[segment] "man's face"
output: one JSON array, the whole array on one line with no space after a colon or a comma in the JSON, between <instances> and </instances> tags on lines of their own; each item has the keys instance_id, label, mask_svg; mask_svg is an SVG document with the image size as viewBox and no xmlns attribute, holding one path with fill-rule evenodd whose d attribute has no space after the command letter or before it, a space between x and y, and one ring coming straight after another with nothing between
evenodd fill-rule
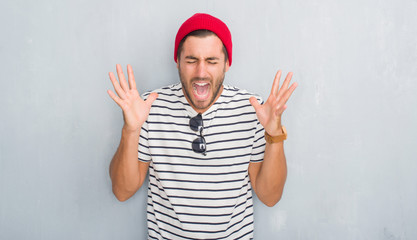
<instances>
[{"instance_id":1,"label":"man's face","mask_svg":"<svg viewBox=\"0 0 417 240\"><path fill-rule=\"evenodd\" d=\"M177 62L177 66L183 90L187 100L197 112L202 113L210 108L221 94L223 87L223 82L225 74L229 69L229 65L228 61L225 61L225 56L223 52L223 45L221 40L215 35L210 35L210 36L199 38L201 37L190 36L184 41L181 54Z\"/></svg>"}]
</instances>

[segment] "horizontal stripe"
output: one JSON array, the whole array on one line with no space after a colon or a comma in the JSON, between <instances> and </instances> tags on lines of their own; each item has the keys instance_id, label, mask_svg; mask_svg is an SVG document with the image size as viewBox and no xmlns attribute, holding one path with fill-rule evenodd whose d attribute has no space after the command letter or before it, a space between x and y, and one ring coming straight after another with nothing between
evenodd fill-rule
<instances>
[{"instance_id":1,"label":"horizontal stripe","mask_svg":"<svg viewBox=\"0 0 417 240\"><path fill-rule=\"evenodd\" d=\"M251 123L257 122L257 119L252 119L254 120L244 121L236 122L232 122L221 124L213 124L213 125L206 127L202 127L205 129L210 129L214 128L227 126L234 125L234 126L237 125Z\"/></svg>"},{"instance_id":2,"label":"horizontal stripe","mask_svg":"<svg viewBox=\"0 0 417 240\"><path fill-rule=\"evenodd\" d=\"M219 118L225 118L227 119L236 118L248 115L254 115L254 112L240 112L242 113L234 114L232 115L234 116L227 115L221 116L223 115L217 115L214 117L208 118L204 118L203 121L210 121L214 119L214 118L218 119ZM195 116L180 115L176 115L164 113L149 112L149 116L154 117L152 116L159 117L168 117L180 119L189 119Z\"/></svg>"},{"instance_id":3,"label":"horizontal stripe","mask_svg":"<svg viewBox=\"0 0 417 240\"><path fill-rule=\"evenodd\" d=\"M158 238L151 236L148 235L149 238L158 240Z\"/></svg>"},{"instance_id":4,"label":"horizontal stripe","mask_svg":"<svg viewBox=\"0 0 417 240\"><path fill-rule=\"evenodd\" d=\"M235 204L229 205L210 206L197 205L181 204L180 204L175 204L174 207L178 207L195 208L202 208L211 209L215 209L220 208L218 209L225 208L231 208L236 206ZM174 209L166 206L160 203L156 202L154 202L155 204L165 208L169 210L170 210L174 211ZM148 203L149 206L154 206L152 205ZM246 203L245 201L244 203Z\"/></svg>"},{"instance_id":5,"label":"horizontal stripe","mask_svg":"<svg viewBox=\"0 0 417 240\"><path fill-rule=\"evenodd\" d=\"M225 236L220 238L205 238L203 239L209 240L222 239L226 239L230 238L233 234L237 233L242 230L242 229L251 225L253 225L253 221L250 222L244 225L240 228ZM196 239L194 238L190 238L183 235L178 234L162 228L160 228L160 230L178 237L185 239ZM149 223L153 223L154 225L158 226L155 221L149 220L148 221L148 229L149 229L157 234L157 235L162 237L160 233L159 234L156 230L149 226ZM242 237L250 234L253 232L253 228L251 228L248 233L243 233ZM222 231L220 232L224 232L226 231ZM166 238L163 237L165 240ZM239 239L237 238L235 238L235 239ZM169 225L171 224L166 224ZM194 232L193 230L192 232ZM240 239L240 236L239 238Z\"/></svg>"},{"instance_id":6,"label":"horizontal stripe","mask_svg":"<svg viewBox=\"0 0 417 240\"><path fill-rule=\"evenodd\" d=\"M154 104L153 103L152 108L156 108L165 109L173 111L181 111L185 109L181 107L181 108L168 107L163 105Z\"/></svg>"},{"instance_id":7,"label":"horizontal stripe","mask_svg":"<svg viewBox=\"0 0 417 240\"><path fill-rule=\"evenodd\" d=\"M138 153L143 155L150 156L152 155L149 154L139 150Z\"/></svg>"},{"instance_id":8,"label":"horizontal stripe","mask_svg":"<svg viewBox=\"0 0 417 240\"><path fill-rule=\"evenodd\" d=\"M155 194L159 197L164 200L169 201L168 197L169 198L190 199L195 200L208 200L215 201L232 199L236 199L241 197L247 195L247 193L244 193L236 196L224 197L199 197L189 196L171 195L167 195L168 198L163 197L157 193L155 192L152 193ZM152 186L158 189L162 192L166 192L158 186L154 184L150 184L150 186ZM152 191L152 188L149 189Z\"/></svg>"},{"instance_id":9,"label":"horizontal stripe","mask_svg":"<svg viewBox=\"0 0 417 240\"><path fill-rule=\"evenodd\" d=\"M175 101L173 101L166 99L161 98L157 98L158 101L161 101L173 104L180 104L187 105L187 104L179 100Z\"/></svg>"},{"instance_id":10,"label":"horizontal stripe","mask_svg":"<svg viewBox=\"0 0 417 240\"><path fill-rule=\"evenodd\" d=\"M164 189L169 190L176 190L187 191L204 192L217 192L230 191L234 191L241 190L241 188L247 187L248 184L246 184L241 187L237 188L233 188L219 189L197 189L187 188L169 187L164 187Z\"/></svg>"},{"instance_id":11,"label":"horizontal stripe","mask_svg":"<svg viewBox=\"0 0 417 240\"><path fill-rule=\"evenodd\" d=\"M240 228L225 236L221 238L211 238L214 239L224 239L228 238L234 234L239 232L240 231L244 228L253 224L253 221L250 222L244 225ZM171 232L171 231L161 228L160 230L164 231L177 237L179 237L187 239L192 239L194 238L189 238L179 234ZM240 221L234 224L227 229L219 232L226 232L227 230L240 223L248 217L254 216L252 215L254 214L250 214ZM247 232L246 233L242 233L242 235L234 239L239 239L252 233L253 233L253 229L251 229ZM156 230L149 226L149 223L148 224L148 229L154 232L159 236L162 237ZM155 225L157 225L156 222L152 221L153 220L148 220L148 222L153 223ZM177 227L171 224L167 224L175 227ZM155 214L153 213L149 213L151 214L155 216ZM196 232L197 231L191 230L192 232ZM204 239L208 239L210 238L206 238Z\"/></svg>"},{"instance_id":12,"label":"horizontal stripe","mask_svg":"<svg viewBox=\"0 0 417 240\"><path fill-rule=\"evenodd\" d=\"M244 113L235 114L232 116L228 115L222 116L217 115L216 118L229 118L233 117L234 118L243 116L248 115L252 115L255 113L251 112L242 112ZM213 118L209 120L215 119Z\"/></svg>"},{"instance_id":13,"label":"horizontal stripe","mask_svg":"<svg viewBox=\"0 0 417 240\"><path fill-rule=\"evenodd\" d=\"M229 221L225 222L212 222L214 221L208 222L198 222L184 221L180 221L173 216L170 215L164 212L159 211L155 209L152 210L155 212L147 211L148 215L149 214L156 216L155 213L157 213L165 216L173 220L183 224L185 223L187 224L204 225L202 224L215 225L222 225L231 223ZM253 207L253 205L250 205L237 214L231 217L231 219L232 219L247 212L247 210ZM210 215L204 215L200 214L196 216L215 217L222 217L219 215L214 215L216 214ZM253 215L253 213L247 213L242 219L242 220ZM191 215L186 213L185 213L183 214L179 214L182 215ZM225 215L223 216L228 216L232 214L227 214L229 215ZM238 222L234 223L236 224L240 223ZM231 227L233 226L232 224Z\"/></svg>"},{"instance_id":14,"label":"horizontal stripe","mask_svg":"<svg viewBox=\"0 0 417 240\"><path fill-rule=\"evenodd\" d=\"M192 141L186 139L174 138L165 137L161 137L155 138L157 137L152 137L148 138L141 136L140 138L144 139L142 140L153 141L157 142L155 141L167 142L171 141L176 142L183 142L192 143ZM208 145L213 144L219 143L234 142L244 141L246 140L253 139L253 136L248 136L250 137L246 137L223 139L216 141L207 142ZM216 134L207 134L209 135L204 135L204 137L209 137ZM199 136L199 134L187 134L190 135ZM223 132L220 134L226 134L231 132ZM253 130L255 129L253 127L252 129L248 129L248 131ZM165 131L159 131L162 132L167 132ZM148 147L144 145L143 145L141 146Z\"/></svg>"},{"instance_id":15,"label":"horizontal stripe","mask_svg":"<svg viewBox=\"0 0 417 240\"><path fill-rule=\"evenodd\" d=\"M230 150L245 149L249 148L253 145L251 144L249 145L237 147L225 148L220 148L212 149L208 148L207 151L207 153L212 152L220 151L224 151L225 152Z\"/></svg>"},{"instance_id":16,"label":"horizontal stripe","mask_svg":"<svg viewBox=\"0 0 417 240\"><path fill-rule=\"evenodd\" d=\"M222 132L214 133L205 134L204 136L206 137L211 136L222 135L226 135L234 133L245 132L250 132L256 129L254 126L253 128L245 129L238 130L226 131Z\"/></svg>"},{"instance_id":17,"label":"horizontal stripe","mask_svg":"<svg viewBox=\"0 0 417 240\"><path fill-rule=\"evenodd\" d=\"M224 239L228 238L233 234L238 232L242 230L240 229L242 229L248 226L253 225L253 221L250 222L244 225L239 229L236 230L227 236L223 238L217 238L220 239ZM252 227L250 231L253 231L253 227ZM236 237L235 239L237 239Z\"/></svg>"},{"instance_id":18,"label":"horizontal stripe","mask_svg":"<svg viewBox=\"0 0 417 240\"><path fill-rule=\"evenodd\" d=\"M251 234L255 231L253 230L248 231L250 232L245 233L245 234L240 236L234 239L242 239L246 236ZM250 238L250 240L253 240L253 238Z\"/></svg>"},{"instance_id":19,"label":"horizontal stripe","mask_svg":"<svg viewBox=\"0 0 417 240\"><path fill-rule=\"evenodd\" d=\"M177 237L183 238L184 239L195 240L195 239L183 236L173 232L160 228L159 227L160 231L163 231L168 233ZM149 229L155 232L160 236L162 237L162 235L157 231L149 226L149 223L153 223L154 225L158 225L157 223L153 221L148 218L148 229ZM168 239L166 238L165 238L163 239Z\"/></svg>"},{"instance_id":20,"label":"horizontal stripe","mask_svg":"<svg viewBox=\"0 0 417 240\"><path fill-rule=\"evenodd\" d=\"M182 229L175 225L166 221L161 220L159 221L165 224L174 228L176 228L184 232L201 233L212 233L210 234L217 233L221 233L227 231L227 229L225 230L210 231L200 230L194 230ZM245 227L245 226L246 225L242 226ZM233 227L232 225L231 227ZM166 230L165 228L164 230Z\"/></svg>"},{"instance_id":21,"label":"horizontal stripe","mask_svg":"<svg viewBox=\"0 0 417 240\"><path fill-rule=\"evenodd\" d=\"M174 182L193 183L206 184L216 184L227 183L240 182L247 178L248 176L248 175L243 179L228 180L214 181L207 181L199 180L201 181L189 180L174 179L164 178L159 178L159 181L163 182L167 181ZM153 174L152 177L155 177Z\"/></svg>"},{"instance_id":22,"label":"horizontal stripe","mask_svg":"<svg viewBox=\"0 0 417 240\"><path fill-rule=\"evenodd\" d=\"M155 103L152 106L152 108L156 108L167 109L173 111L181 111L184 109L182 108L168 107L163 105L159 105ZM251 104L246 104L244 105L238 106L230 108L221 108L217 110L227 111L230 111L239 109L247 107L251 107L253 108Z\"/></svg>"},{"instance_id":23,"label":"horizontal stripe","mask_svg":"<svg viewBox=\"0 0 417 240\"><path fill-rule=\"evenodd\" d=\"M246 138L241 138L225 139L217 141L209 142L206 144L208 145L220 143L226 143L238 141L243 141L248 140L253 138L253 136L250 136Z\"/></svg>"},{"instance_id":24,"label":"horizontal stripe","mask_svg":"<svg viewBox=\"0 0 417 240\"><path fill-rule=\"evenodd\" d=\"M149 116L162 117L169 117L174 118L185 119L189 119L189 116L179 115L175 115L163 113L149 113Z\"/></svg>"},{"instance_id":25,"label":"horizontal stripe","mask_svg":"<svg viewBox=\"0 0 417 240\"><path fill-rule=\"evenodd\" d=\"M206 153L214 152L219 151L223 151L223 152L240 149L246 149L252 146L253 145L249 145L245 146L236 147L226 148L213 148L215 149L208 148L206 149ZM146 148L155 149L170 149L179 150L192 151L192 147L190 144L190 147L183 148L183 147L176 146L170 147L172 146L150 146ZM191 142L190 143L191 145Z\"/></svg>"},{"instance_id":26,"label":"horizontal stripe","mask_svg":"<svg viewBox=\"0 0 417 240\"><path fill-rule=\"evenodd\" d=\"M185 196L174 196L170 195L167 197L172 198L188 199L197 200L205 200L216 201L232 199L236 199L238 198L246 195L246 193L236 196L224 197L203 197Z\"/></svg>"},{"instance_id":27,"label":"horizontal stripe","mask_svg":"<svg viewBox=\"0 0 417 240\"><path fill-rule=\"evenodd\" d=\"M261 145L253 147L253 149L262 148L260 147L265 147L265 143L264 143ZM263 152L262 151L262 153L263 153Z\"/></svg>"},{"instance_id":28,"label":"horizontal stripe","mask_svg":"<svg viewBox=\"0 0 417 240\"><path fill-rule=\"evenodd\" d=\"M246 162L242 162L231 164L212 164L208 165L200 164L195 164L181 163L163 162L156 162L158 163L154 163L154 165L162 165L179 166L197 167L230 167L243 165L247 164Z\"/></svg>"},{"instance_id":29,"label":"horizontal stripe","mask_svg":"<svg viewBox=\"0 0 417 240\"><path fill-rule=\"evenodd\" d=\"M256 139L255 140L254 142L257 142L264 139L264 136L261 136Z\"/></svg>"},{"instance_id":30,"label":"horizontal stripe","mask_svg":"<svg viewBox=\"0 0 417 240\"><path fill-rule=\"evenodd\" d=\"M263 159L251 159L251 163L259 163L263 161Z\"/></svg>"},{"instance_id":31,"label":"horizontal stripe","mask_svg":"<svg viewBox=\"0 0 417 240\"><path fill-rule=\"evenodd\" d=\"M209 129L218 127L222 127L226 126L244 124L257 122L257 119L252 119L254 120L235 122L231 122L220 124L214 125L214 124L207 127L204 127L203 125L203 132L204 130L205 129ZM171 125L178 126L189 127L191 126L187 123L188 124L180 123L169 122L153 121L149 121L148 119L148 124L161 125ZM160 127L162 126L157 126Z\"/></svg>"},{"instance_id":32,"label":"horizontal stripe","mask_svg":"<svg viewBox=\"0 0 417 240\"><path fill-rule=\"evenodd\" d=\"M195 172L177 171L171 171L157 170L159 174L160 173L165 173L180 174L184 174L201 175L224 175L237 174L247 172L247 170L240 171L228 172L210 173L199 172Z\"/></svg>"},{"instance_id":33,"label":"horizontal stripe","mask_svg":"<svg viewBox=\"0 0 417 240\"><path fill-rule=\"evenodd\" d=\"M190 119L197 115L183 95L181 83L154 90L160 95L152 106L148 118L143 125L140 134L138 149L138 156L141 161L149 162L148 203L147 211L148 225L149 239L236 239L243 236L250 239L253 234L253 205L252 188L248 172L248 167L251 162L262 162L265 145L264 130L257 118L255 111L248 99L253 96L262 102L258 96L237 88L225 85L220 97L203 115L203 135L206 139L207 155L193 153L191 143L201 134L191 130L189 123Z\"/></svg>"},{"instance_id":34,"label":"horizontal stripe","mask_svg":"<svg viewBox=\"0 0 417 240\"><path fill-rule=\"evenodd\" d=\"M148 139L142 135L141 134L139 138L140 138L141 141L141 139L147 141L148 141ZM146 146L142 144L141 146L148 147ZM141 144L140 142L138 143Z\"/></svg>"},{"instance_id":35,"label":"horizontal stripe","mask_svg":"<svg viewBox=\"0 0 417 240\"><path fill-rule=\"evenodd\" d=\"M179 227L167 222L161 220L160 222L164 223L165 224L174 228L176 228L185 232L190 232L197 233L195 232L202 233L220 233L225 232L228 230L216 231L201 231L187 230L179 228ZM250 222L244 225L240 228L229 234L224 237L218 238L204 238L207 240L224 239L228 238L232 235L238 232L242 229L248 226L253 224L253 221ZM160 228L160 230L168 233L173 235L177 237L180 237L186 239L195 239L193 238L189 238L183 235L178 234L170 231L166 229ZM156 225L157 225L156 222L155 222L151 220L147 220L149 221ZM151 230L155 231L154 229ZM251 230L249 231L254 231L252 230Z\"/></svg>"},{"instance_id":36,"label":"horizontal stripe","mask_svg":"<svg viewBox=\"0 0 417 240\"><path fill-rule=\"evenodd\" d=\"M214 208L219 210L223 208L227 209L230 208L238 208L244 204L248 204L246 203L254 198L251 196L250 195L245 201L238 204L221 205L215 206L204 206L200 204L201 205L182 204L176 204L171 206L176 207L196 208L211 209L213 209ZM164 205L157 201L155 201L151 203L148 203L148 207L149 206L153 208L153 204L155 204L159 206L167 209L171 211L174 211L174 209L170 207ZM250 204L248 208L253 206L253 204ZM199 216L201 215L195 214L195 216ZM165 200L167 198L160 198ZM231 214L229 214L225 216L229 216ZM159 194L158 197L160 197Z\"/></svg>"},{"instance_id":37,"label":"horizontal stripe","mask_svg":"<svg viewBox=\"0 0 417 240\"><path fill-rule=\"evenodd\" d=\"M255 96L255 95L248 93L238 93L240 92L237 93L233 95L224 95L221 97L225 98L229 98L239 96Z\"/></svg>"},{"instance_id":38,"label":"horizontal stripe","mask_svg":"<svg viewBox=\"0 0 417 240\"><path fill-rule=\"evenodd\" d=\"M197 157L186 155L179 155L161 154L152 154L152 157L160 157L167 158L192 159L197 160L210 161L222 159L228 159L233 158L246 157L250 155L250 154L232 155L220 157L216 157L215 159L211 159L205 158ZM209 153L208 151L207 154Z\"/></svg>"}]
</instances>

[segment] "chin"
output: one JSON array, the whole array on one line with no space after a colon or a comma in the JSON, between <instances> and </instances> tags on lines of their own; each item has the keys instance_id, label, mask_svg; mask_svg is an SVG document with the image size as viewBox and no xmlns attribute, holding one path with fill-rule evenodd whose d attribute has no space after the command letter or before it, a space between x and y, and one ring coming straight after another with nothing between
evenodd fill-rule
<instances>
[{"instance_id":1,"label":"chin","mask_svg":"<svg viewBox=\"0 0 417 240\"><path fill-rule=\"evenodd\" d=\"M192 105L197 109L202 110L207 109L210 105L211 102L208 101L203 103L201 102L192 101Z\"/></svg>"}]
</instances>

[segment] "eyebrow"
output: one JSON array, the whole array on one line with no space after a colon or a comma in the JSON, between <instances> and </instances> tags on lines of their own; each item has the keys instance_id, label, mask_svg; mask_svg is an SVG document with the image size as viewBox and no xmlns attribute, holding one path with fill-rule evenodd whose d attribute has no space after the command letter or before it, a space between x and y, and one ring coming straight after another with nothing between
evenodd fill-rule
<instances>
[{"instance_id":1,"label":"eyebrow","mask_svg":"<svg viewBox=\"0 0 417 240\"><path fill-rule=\"evenodd\" d=\"M199 59L193 56L186 56L185 58L188 59L197 60Z\"/></svg>"},{"instance_id":2,"label":"eyebrow","mask_svg":"<svg viewBox=\"0 0 417 240\"><path fill-rule=\"evenodd\" d=\"M219 60L219 58L217 57L209 57L205 59L206 61L215 60ZM184 58L194 60L198 60L198 58L193 56L187 56Z\"/></svg>"}]
</instances>

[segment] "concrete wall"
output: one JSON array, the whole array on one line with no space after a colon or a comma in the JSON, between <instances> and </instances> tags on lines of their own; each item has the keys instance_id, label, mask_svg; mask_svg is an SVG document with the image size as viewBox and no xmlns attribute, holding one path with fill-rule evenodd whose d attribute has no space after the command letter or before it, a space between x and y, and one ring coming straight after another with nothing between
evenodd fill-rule
<instances>
[{"instance_id":1,"label":"concrete wall","mask_svg":"<svg viewBox=\"0 0 417 240\"><path fill-rule=\"evenodd\" d=\"M272 209L255 200L255 239L417 239L417 160L417 2L413 0L332 1L328 0L231 1L152 1L142 0L100 1L2 0L0 4L0 91L0 239L146 239L146 188L142 189L127 202L119 203L112 194L108 166L118 144L123 121L120 109L105 92L112 87L107 74L115 69L115 63L132 64L140 93L179 81L173 54L174 37L181 23L195 12L206 12L223 19L232 31L234 43L233 65L226 77L226 82L267 97L276 71L294 71L294 80L300 84L288 104L283 120L289 135L285 145L288 165L288 178L282 200Z\"/></svg>"}]
</instances>

